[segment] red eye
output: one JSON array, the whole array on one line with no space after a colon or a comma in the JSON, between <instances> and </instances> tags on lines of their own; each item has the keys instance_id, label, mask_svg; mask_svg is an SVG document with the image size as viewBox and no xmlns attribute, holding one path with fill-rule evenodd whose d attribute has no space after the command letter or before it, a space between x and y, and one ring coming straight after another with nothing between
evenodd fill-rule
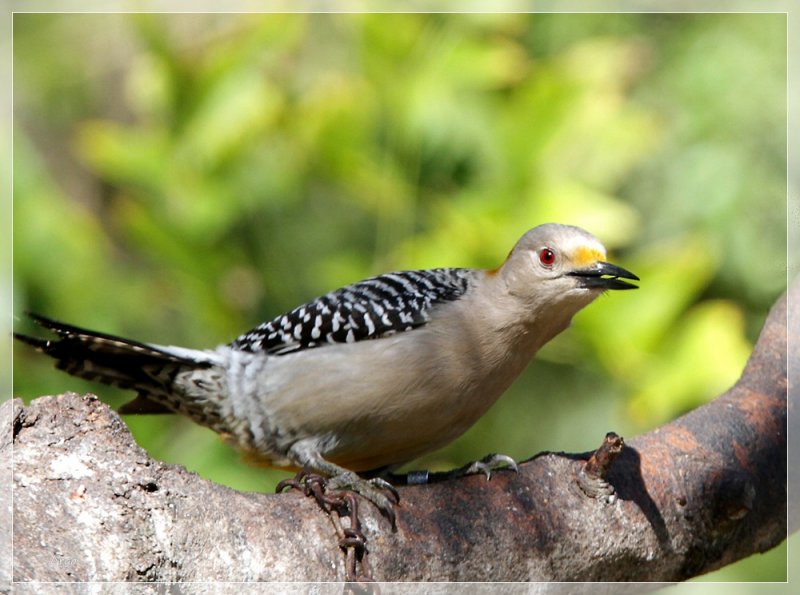
<instances>
[{"instance_id":1,"label":"red eye","mask_svg":"<svg viewBox=\"0 0 800 595\"><path fill-rule=\"evenodd\" d=\"M548 248L542 248L539 253L539 257L540 263L548 267L553 265L556 259L556 256L554 251Z\"/></svg>"}]
</instances>

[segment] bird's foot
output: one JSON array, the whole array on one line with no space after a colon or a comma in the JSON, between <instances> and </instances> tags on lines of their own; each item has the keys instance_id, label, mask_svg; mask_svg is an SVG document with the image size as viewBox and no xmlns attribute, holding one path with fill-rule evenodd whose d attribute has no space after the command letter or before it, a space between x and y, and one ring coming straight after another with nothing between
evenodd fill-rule
<instances>
[{"instance_id":1,"label":"bird's foot","mask_svg":"<svg viewBox=\"0 0 800 595\"><path fill-rule=\"evenodd\" d=\"M301 491L308 496L313 496L319 505L325 510L342 505L342 494L357 493L375 505L389 520L393 531L396 531L396 516L394 510L394 506L399 503L399 494L392 484L380 477L368 479L361 478L355 473L347 471L329 478L303 470L293 478L281 481L276 487L276 492L280 493L287 488L293 488Z\"/></svg>"},{"instance_id":2,"label":"bird's foot","mask_svg":"<svg viewBox=\"0 0 800 595\"><path fill-rule=\"evenodd\" d=\"M394 510L394 506L399 503L400 498L398 492L391 483L380 477L365 479L352 472L345 472L330 478L327 486L328 490L351 492L355 492L371 502L387 517L391 524L392 530L396 532L396 516Z\"/></svg>"},{"instance_id":3,"label":"bird's foot","mask_svg":"<svg viewBox=\"0 0 800 595\"><path fill-rule=\"evenodd\" d=\"M474 461L456 469L444 472L412 471L405 474L405 483L409 485L415 485L431 483L451 479L455 479L470 475L483 473L488 481L491 478L493 471L504 469L509 469L518 474L519 468L515 460L510 457L505 455L492 453L479 460Z\"/></svg>"},{"instance_id":4,"label":"bird's foot","mask_svg":"<svg viewBox=\"0 0 800 595\"><path fill-rule=\"evenodd\" d=\"M482 473L485 475L487 480L491 479L492 472L496 470L505 469L509 469L518 474L519 468L515 460L508 456L503 454L491 453L480 460L472 462L451 472L455 478Z\"/></svg>"}]
</instances>

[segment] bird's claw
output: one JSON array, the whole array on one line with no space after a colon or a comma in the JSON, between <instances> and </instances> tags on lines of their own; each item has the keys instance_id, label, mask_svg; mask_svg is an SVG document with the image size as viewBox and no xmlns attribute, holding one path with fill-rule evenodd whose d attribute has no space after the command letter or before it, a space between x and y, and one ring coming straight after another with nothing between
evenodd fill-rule
<instances>
[{"instance_id":1,"label":"bird's claw","mask_svg":"<svg viewBox=\"0 0 800 595\"><path fill-rule=\"evenodd\" d=\"M359 494L377 507L389 519L393 531L396 531L396 515L394 511L394 506L399 503L400 497L396 488L388 481L379 477L364 479L351 472L347 472L328 478L303 470L294 477L279 482L276 487L276 493L280 493L288 488L296 489L302 492L307 496L313 496L317 502L323 509L340 506L346 502L352 510L355 504L355 500L343 499L342 493L353 492Z\"/></svg>"},{"instance_id":2,"label":"bird's claw","mask_svg":"<svg viewBox=\"0 0 800 595\"><path fill-rule=\"evenodd\" d=\"M493 453L486 456L482 459L467 464L454 470L443 472L432 472L425 470L410 471L402 475L389 475L406 485L420 485L461 478L469 475L484 474L487 480L491 479L492 472L501 469L508 469L518 473L520 468L514 459L506 455Z\"/></svg>"},{"instance_id":3,"label":"bird's claw","mask_svg":"<svg viewBox=\"0 0 800 595\"><path fill-rule=\"evenodd\" d=\"M492 471L500 469L510 469L517 473L519 472L519 467L515 460L506 455L493 453L486 456L482 460L475 461L453 471L453 477L460 477L482 473L485 475L487 480L491 479Z\"/></svg>"},{"instance_id":4,"label":"bird's claw","mask_svg":"<svg viewBox=\"0 0 800 595\"><path fill-rule=\"evenodd\" d=\"M368 500L378 508L390 521L393 531L396 531L396 516L394 510L394 506L399 503L400 497L398 492L394 486L383 478L377 477L365 480L354 473L348 472L329 478L327 486L328 490L355 492Z\"/></svg>"},{"instance_id":5,"label":"bird's claw","mask_svg":"<svg viewBox=\"0 0 800 595\"><path fill-rule=\"evenodd\" d=\"M390 482L385 479L380 477L375 477L366 481L379 489L388 492L392 497L394 504L399 504L400 496L398 491Z\"/></svg>"}]
</instances>

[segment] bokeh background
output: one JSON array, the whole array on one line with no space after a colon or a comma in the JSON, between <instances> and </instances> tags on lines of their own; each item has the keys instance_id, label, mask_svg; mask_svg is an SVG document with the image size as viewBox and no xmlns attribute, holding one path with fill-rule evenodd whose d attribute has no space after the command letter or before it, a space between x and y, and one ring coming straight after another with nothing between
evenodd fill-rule
<instances>
[{"instance_id":1,"label":"bokeh background","mask_svg":"<svg viewBox=\"0 0 800 595\"><path fill-rule=\"evenodd\" d=\"M595 448L608 430L632 438L706 402L736 381L771 305L786 287L786 15L777 14L127 14L15 14L14 19L14 308L17 330L34 331L21 313L31 310L86 327L152 342L202 348L230 341L238 334L330 289L388 270L442 266L497 266L524 230L549 220L584 226L603 240L615 261L641 276L641 290L605 296L577 316L572 328L549 344L502 400L461 439L411 466L443 469L498 451L522 460L542 450L586 451ZM174 416L128 416L126 420L139 443L160 460L181 464L207 478L242 490L269 491L288 474L249 468L212 433ZM25 399L71 390L96 393L115 407L133 395L68 377L22 345L14 350L14 394ZM785 580L786 545L700 580Z\"/></svg>"}]
</instances>

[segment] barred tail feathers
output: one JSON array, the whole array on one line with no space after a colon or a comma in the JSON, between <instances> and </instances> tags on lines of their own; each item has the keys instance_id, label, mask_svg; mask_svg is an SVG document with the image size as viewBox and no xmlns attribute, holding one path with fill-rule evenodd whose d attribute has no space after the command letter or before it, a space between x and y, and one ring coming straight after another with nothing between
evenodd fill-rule
<instances>
[{"instance_id":1,"label":"barred tail feathers","mask_svg":"<svg viewBox=\"0 0 800 595\"><path fill-rule=\"evenodd\" d=\"M156 413L172 411L159 402L160 398L148 399L170 392L170 387L177 373L183 370L211 367L214 363L213 356L206 352L174 347L166 347L138 342L65 324L34 313L28 313L29 317L39 325L55 333L58 339L50 340L14 333L15 338L30 345L56 360L56 367L74 376L126 389L136 390L141 396L122 407L121 412Z\"/></svg>"}]
</instances>

